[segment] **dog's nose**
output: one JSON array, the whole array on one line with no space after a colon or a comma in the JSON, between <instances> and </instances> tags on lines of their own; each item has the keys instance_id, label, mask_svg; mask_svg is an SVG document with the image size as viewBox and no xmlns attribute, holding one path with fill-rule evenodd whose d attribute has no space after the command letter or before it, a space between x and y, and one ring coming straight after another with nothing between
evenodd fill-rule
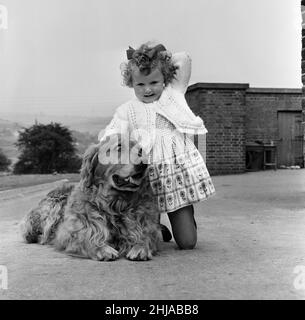
<instances>
[{"instance_id":1,"label":"dog's nose","mask_svg":"<svg viewBox=\"0 0 305 320\"><path fill-rule=\"evenodd\" d=\"M136 171L139 172L144 172L146 170L147 166L148 165L142 162L141 163L135 166Z\"/></svg>"}]
</instances>

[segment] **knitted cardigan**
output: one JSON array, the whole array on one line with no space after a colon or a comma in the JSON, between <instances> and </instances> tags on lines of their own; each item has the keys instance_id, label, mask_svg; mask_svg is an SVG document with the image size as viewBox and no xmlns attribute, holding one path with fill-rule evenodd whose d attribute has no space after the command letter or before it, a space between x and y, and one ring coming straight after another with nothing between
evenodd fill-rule
<instances>
[{"instance_id":1,"label":"knitted cardigan","mask_svg":"<svg viewBox=\"0 0 305 320\"><path fill-rule=\"evenodd\" d=\"M157 114L161 115L171 122L179 132L195 135L208 133L205 127L202 119L194 114L188 106L183 94L168 85L163 91L161 96L158 100L151 103L144 103L136 99L131 100L118 107L113 118L105 130L100 132L99 139L101 141L105 140L107 136L114 134L130 134L132 138L139 142L146 152L149 152L154 143L156 132L156 128L158 127L157 118L158 120Z\"/></svg>"},{"instance_id":2,"label":"knitted cardigan","mask_svg":"<svg viewBox=\"0 0 305 320\"><path fill-rule=\"evenodd\" d=\"M188 54L181 52L173 55L173 58L179 67L179 70L175 81L164 89L159 99L151 103L144 103L135 98L123 104L117 108L113 118L107 127L99 133L99 140L104 141L109 136L113 134L130 134L130 138L137 140L144 150L148 153L153 146L157 132L155 131L160 125L156 122L161 118L156 116L159 114L164 117L174 125L178 134L185 133L193 135L204 134L208 132L204 125L203 120L192 112L187 103L184 96L189 80L191 69L191 60Z\"/></svg>"}]
</instances>

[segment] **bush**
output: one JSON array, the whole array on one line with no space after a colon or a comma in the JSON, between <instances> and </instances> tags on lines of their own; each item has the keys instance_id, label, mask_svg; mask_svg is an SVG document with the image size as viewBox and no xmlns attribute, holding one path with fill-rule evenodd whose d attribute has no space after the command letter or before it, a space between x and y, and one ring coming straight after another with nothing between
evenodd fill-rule
<instances>
[{"instance_id":1,"label":"bush","mask_svg":"<svg viewBox=\"0 0 305 320\"><path fill-rule=\"evenodd\" d=\"M11 166L12 161L8 158L7 157L0 148L0 171L8 171L9 169L10 164Z\"/></svg>"}]
</instances>

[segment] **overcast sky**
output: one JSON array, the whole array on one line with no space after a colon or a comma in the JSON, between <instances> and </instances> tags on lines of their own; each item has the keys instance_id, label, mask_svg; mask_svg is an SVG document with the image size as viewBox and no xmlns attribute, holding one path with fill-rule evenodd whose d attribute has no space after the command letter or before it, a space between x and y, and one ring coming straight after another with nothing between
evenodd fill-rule
<instances>
[{"instance_id":1,"label":"overcast sky","mask_svg":"<svg viewBox=\"0 0 305 320\"><path fill-rule=\"evenodd\" d=\"M132 96L132 90L122 86L119 65L125 58L125 51L129 45L136 47L149 40L161 41L171 52L186 51L192 56L193 64L191 84L199 82L230 82L249 83L251 87L274 87L301 88L301 20L299 0L132 0L0 0L0 5L5 5L8 10L8 30L0 29L0 111L37 112L93 116L110 116L116 107Z\"/></svg>"}]
</instances>

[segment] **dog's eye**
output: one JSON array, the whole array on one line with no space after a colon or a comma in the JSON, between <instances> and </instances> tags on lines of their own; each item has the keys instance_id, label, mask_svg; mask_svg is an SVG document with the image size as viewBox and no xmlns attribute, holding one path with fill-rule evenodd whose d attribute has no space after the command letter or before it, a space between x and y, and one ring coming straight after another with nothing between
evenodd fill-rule
<instances>
[{"instance_id":1,"label":"dog's eye","mask_svg":"<svg viewBox=\"0 0 305 320\"><path fill-rule=\"evenodd\" d=\"M138 157L142 157L142 149L143 148L139 149L138 153Z\"/></svg>"}]
</instances>

